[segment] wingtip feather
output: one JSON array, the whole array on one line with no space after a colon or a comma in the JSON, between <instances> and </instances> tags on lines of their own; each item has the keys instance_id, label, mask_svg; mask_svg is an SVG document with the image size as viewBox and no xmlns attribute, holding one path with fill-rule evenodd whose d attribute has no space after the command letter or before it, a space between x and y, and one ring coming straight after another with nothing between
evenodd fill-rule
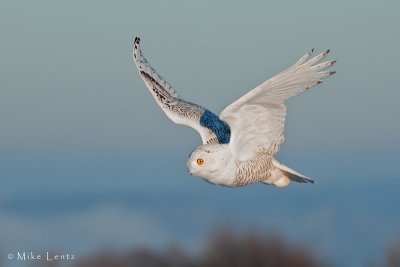
<instances>
[{"instance_id":1,"label":"wingtip feather","mask_svg":"<svg viewBox=\"0 0 400 267\"><path fill-rule=\"evenodd\" d=\"M139 56L140 58L140 55L138 55L138 50L140 50L140 37L135 37L135 38L133 46L133 57L135 61L136 61Z\"/></svg>"},{"instance_id":2,"label":"wingtip feather","mask_svg":"<svg viewBox=\"0 0 400 267\"><path fill-rule=\"evenodd\" d=\"M324 56L327 55L330 51L330 49L328 49L324 52Z\"/></svg>"}]
</instances>

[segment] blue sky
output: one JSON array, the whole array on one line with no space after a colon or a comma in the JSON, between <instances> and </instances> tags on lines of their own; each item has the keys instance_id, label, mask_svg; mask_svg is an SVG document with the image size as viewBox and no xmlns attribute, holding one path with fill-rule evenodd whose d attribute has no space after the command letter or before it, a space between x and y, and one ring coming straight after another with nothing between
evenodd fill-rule
<instances>
[{"instance_id":1,"label":"blue sky","mask_svg":"<svg viewBox=\"0 0 400 267\"><path fill-rule=\"evenodd\" d=\"M3 1L0 5L1 62L0 119L0 178L0 253L18 250L52 249L73 250L82 255L107 246L123 248L146 244L161 246L175 240L195 249L204 239L204 234L223 222L242 229L256 227L268 232L279 232L288 238L312 246L325 258L350 266L359 266L369 260L379 261L389 244L400 238L400 215L395 208L399 201L398 194L397 152L400 147L400 127L398 121L400 37L397 33L399 3L392 1L377 2L371 1L315 1L243 4L230 1L216 3L207 1L170 4L151 1L140 3L135 1L105 2ZM237 189L229 189L212 186L186 173L187 156L200 142L199 136L191 129L172 124L156 105L136 72L131 57L131 47L135 36L141 36L143 52L151 63L183 97L217 112L255 86L291 64L312 47L317 51L332 48L329 58L337 58L337 74L311 90L287 102L286 139L277 157L287 165L317 180L317 185L294 185L284 190L258 185ZM55 235L44 235L51 230Z\"/></svg>"}]
</instances>

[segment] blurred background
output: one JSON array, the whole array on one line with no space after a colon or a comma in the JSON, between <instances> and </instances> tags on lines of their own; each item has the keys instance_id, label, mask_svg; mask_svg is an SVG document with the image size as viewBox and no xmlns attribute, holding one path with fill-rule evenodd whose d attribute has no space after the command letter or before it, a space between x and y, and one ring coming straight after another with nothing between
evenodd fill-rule
<instances>
[{"instance_id":1,"label":"blurred background","mask_svg":"<svg viewBox=\"0 0 400 267\"><path fill-rule=\"evenodd\" d=\"M3 1L0 6L0 266L309 266L400 266L400 231L398 153L400 145L398 66L400 45L398 1L291 1L242 3L237 1L180 1L173 3L157 1ZM216 112L265 80L293 63L309 49L315 47L317 52L331 47L330 59L337 59L336 74L317 87L287 102L288 114L286 121L285 139L277 158L296 170L316 180L316 185L294 184L281 190L261 184L232 189L211 185L186 173L186 157L201 141L199 135L191 129L171 123L155 103L137 73L131 58L132 43L135 36L141 36L143 54L184 98L202 105ZM54 254L74 254L76 260L52 261L16 260L17 252L44 254L48 251Z\"/></svg>"}]
</instances>

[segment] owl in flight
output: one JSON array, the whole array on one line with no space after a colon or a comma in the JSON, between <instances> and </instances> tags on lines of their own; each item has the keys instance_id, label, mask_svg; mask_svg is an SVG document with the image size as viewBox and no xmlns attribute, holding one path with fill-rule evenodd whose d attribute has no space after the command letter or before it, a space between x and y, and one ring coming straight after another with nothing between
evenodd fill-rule
<instances>
[{"instance_id":1,"label":"owl in flight","mask_svg":"<svg viewBox=\"0 0 400 267\"><path fill-rule=\"evenodd\" d=\"M199 133L203 144L195 149L191 154L187 163L187 168L191 175L198 176L213 184L235 187L258 182L269 184L279 187L287 186L291 181L302 183L314 183L314 181L277 161L274 157L284 139L283 133L286 110L284 103L288 98L296 95L322 82L321 79L336 73L325 69L333 65L337 61L333 60L318 63L330 52L327 50L312 58L312 50L298 60L295 64L259 85L226 107L217 115L211 111L199 105L185 100L172 88L170 84L153 69L142 53L140 47L140 38L136 37L134 42L133 53L133 58L139 74L160 107L173 122L191 127Z\"/></svg>"}]
</instances>

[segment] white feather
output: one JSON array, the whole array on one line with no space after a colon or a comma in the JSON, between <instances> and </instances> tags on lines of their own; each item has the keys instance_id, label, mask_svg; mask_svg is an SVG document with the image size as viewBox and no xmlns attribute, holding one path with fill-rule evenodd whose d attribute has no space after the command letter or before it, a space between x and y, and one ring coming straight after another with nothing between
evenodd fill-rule
<instances>
[{"instance_id":1,"label":"white feather","mask_svg":"<svg viewBox=\"0 0 400 267\"><path fill-rule=\"evenodd\" d=\"M149 63L145 57L144 57L140 48L140 38L136 38L133 47L133 58L138 72L147 87L159 106L160 106L169 119L171 119L174 123L189 126L198 132L202 139L203 144L209 143L211 140L215 140L215 134L207 128L203 127L199 124L199 119L204 111L204 108L196 104L184 100L172 87Z\"/></svg>"},{"instance_id":2,"label":"white feather","mask_svg":"<svg viewBox=\"0 0 400 267\"><path fill-rule=\"evenodd\" d=\"M324 70L334 64L335 60L319 63L322 58L330 51L328 50L310 59L313 49L291 66L253 89L221 111L219 118L214 114L210 115L209 111L196 104L183 100L170 84L155 71L143 56L140 47L140 39L136 37L133 52L134 60L139 73L155 100L165 113L173 122L191 127L200 133L204 145L197 148L191 153L187 165L189 172L194 175L201 177L211 183L228 186L240 186L250 183L261 182L279 187L287 186L292 181L303 183L313 183L313 180L280 163L273 158L284 138L283 134L286 111L284 103L289 97L294 96L321 82L321 79L335 72ZM221 134L220 128L215 128L216 125L224 127L222 133L229 134L230 126L230 140L228 144L217 137L215 133Z\"/></svg>"},{"instance_id":3,"label":"white feather","mask_svg":"<svg viewBox=\"0 0 400 267\"><path fill-rule=\"evenodd\" d=\"M283 134L286 109L284 103L289 97L294 96L321 82L321 79L334 73L333 71L319 71L332 65L336 61L329 61L316 65L329 51L328 50L307 61L312 52L309 52L290 67L261 84L222 110L219 115L221 119L227 122L231 128L231 140L230 145L233 157L240 161L249 160L255 157L257 153L264 152L274 155L279 149L279 145L283 142Z\"/></svg>"}]
</instances>

